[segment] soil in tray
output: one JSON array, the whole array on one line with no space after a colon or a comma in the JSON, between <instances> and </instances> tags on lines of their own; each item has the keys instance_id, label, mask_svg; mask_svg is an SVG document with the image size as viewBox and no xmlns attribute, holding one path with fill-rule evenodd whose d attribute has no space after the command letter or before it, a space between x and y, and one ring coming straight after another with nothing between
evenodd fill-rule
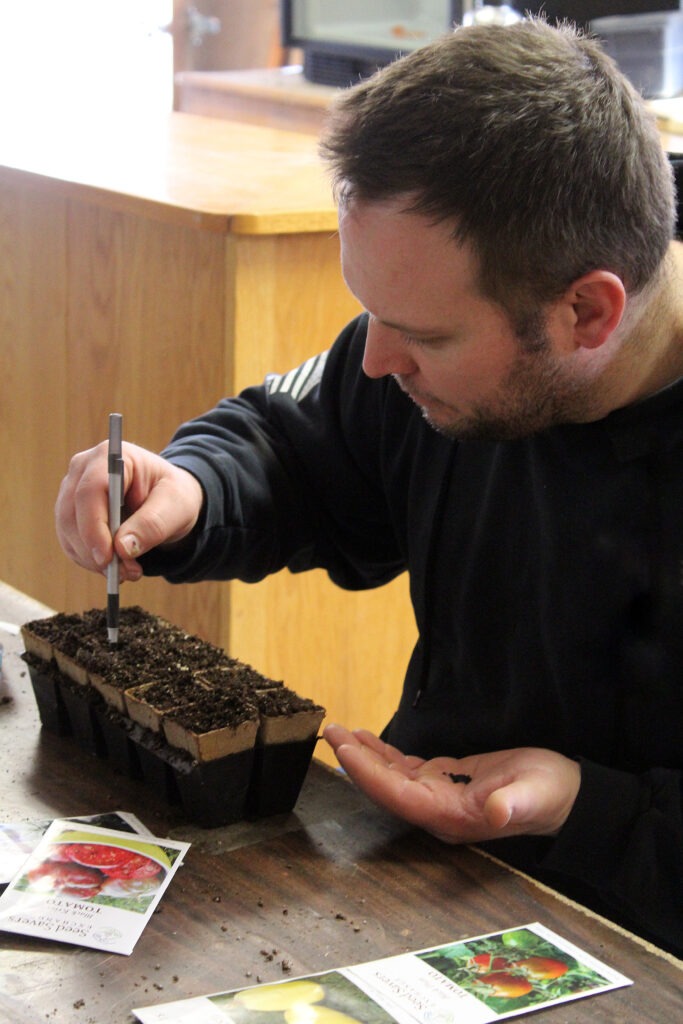
<instances>
[{"instance_id":1,"label":"soil in tray","mask_svg":"<svg viewBox=\"0 0 683 1024\"><path fill-rule=\"evenodd\" d=\"M283 686L279 686L271 689L265 689L257 694L258 709L261 714L269 717L280 716L288 716L304 712L319 712L323 710L320 706L314 703L311 699L299 696L295 691Z\"/></svg>"},{"instance_id":2,"label":"soil in tray","mask_svg":"<svg viewBox=\"0 0 683 1024\"><path fill-rule=\"evenodd\" d=\"M79 745L111 760L113 767L140 778L171 803L180 799L189 817L208 827L237 820L246 813L251 817L287 811L294 805L310 760L324 709L215 646L135 606L121 608L119 646L109 645L105 609L92 609L81 616L62 613L26 624L23 631L36 699L44 704L40 717L45 727L66 734L71 732ZM161 732L134 722L124 700L127 689L158 713ZM73 684L57 671L53 657L58 649L83 668L86 685ZM81 720L104 738L105 744L88 742L81 733ZM287 792L282 791L276 776L287 780Z\"/></svg>"},{"instance_id":3,"label":"soil in tray","mask_svg":"<svg viewBox=\"0 0 683 1024\"><path fill-rule=\"evenodd\" d=\"M94 610L84 615L84 620L88 617L87 625L79 631L81 643L78 652L78 659L91 675L97 675L119 689L124 690L146 681L168 679L182 670L198 671L229 660L225 652L201 638L192 636L135 606L121 609L120 618L119 645L114 648L108 643L105 610Z\"/></svg>"},{"instance_id":4,"label":"soil in tray","mask_svg":"<svg viewBox=\"0 0 683 1024\"><path fill-rule=\"evenodd\" d=\"M71 646L69 639L73 630L78 628L82 622L82 618L76 614L58 613L52 616L42 619L38 619L26 624L22 630L26 650L45 661L50 661L53 656L54 649L57 644L64 648ZM79 644L74 641L74 651Z\"/></svg>"},{"instance_id":5,"label":"soil in tray","mask_svg":"<svg viewBox=\"0 0 683 1024\"><path fill-rule=\"evenodd\" d=\"M126 690L124 695L125 709L130 717L143 726L157 732L161 731L163 717L174 709L198 701L207 691L206 686L196 680L189 670L180 670L176 675L165 680L147 683Z\"/></svg>"},{"instance_id":6,"label":"soil in tray","mask_svg":"<svg viewBox=\"0 0 683 1024\"><path fill-rule=\"evenodd\" d=\"M301 697L285 686L259 692L256 696L260 719L260 727L258 739L259 743L280 743L307 740L316 734L325 713L324 709L308 698Z\"/></svg>"},{"instance_id":7,"label":"soil in tray","mask_svg":"<svg viewBox=\"0 0 683 1024\"><path fill-rule=\"evenodd\" d=\"M248 720L258 720L258 714L255 694L247 687L234 686L228 691L214 691L208 690L202 699L174 711L174 718L185 728L199 734L206 733L219 728L234 728Z\"/></svg>"},{"instance_id":8,"label":"soil in tray","mask_svg":"<svg viewBox=\"0 0 683 1024\"><path fill-rule=\"evenodd\" d=\"M172 710L163 720L162 727L167 740L172 745L186 750L198 761L211 761L254 747L259 723L259 716L254 693L247 686L235 686L229 690L208 690L201 700Z\"/></svg>"},{"instance_id":9,"label":"soil in tray","mask_svg":"<svg viewBox=\"0 0 683 1024\"><path fill-rule=\"evenodd\" d=\"M269 679L258 672L251 666L238 660L226 656L225 661L221 661L212 666L202 668L198 674L198 678L212 687L219 689L231 689L235 684L244 685L256 691L283 687L283 682Z\"/></svg>"}]
</instances>

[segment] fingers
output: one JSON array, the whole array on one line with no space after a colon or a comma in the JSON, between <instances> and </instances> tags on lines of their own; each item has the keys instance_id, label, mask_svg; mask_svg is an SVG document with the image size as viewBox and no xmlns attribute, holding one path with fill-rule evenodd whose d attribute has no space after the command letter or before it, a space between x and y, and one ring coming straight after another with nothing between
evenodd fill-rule
<instances>
[{"instance_id":1,"label":"fingers","mask_svg":"<svg viewBox=\"0 0 683 1024\"><path fill-rule=\"evenodd\" d=\"M76 455L71 460L68 471L60 486L55 509L56 530L59 541L67 555L84 568L94 571L101 571L111 559L113 550L111 535L108 524L108 483L106 442L94 448Z\"/></svg>"},{"instance_id":2,"label":"fingers","mask_svg":"<svg viewBox=\"0 0 683 1024\"><path fill-rule=\"evenodd\" d=\"M361 729L351 731L333 723L324 728L323 737L328 741L337 755L341 747L347 745L364 750L366 755L383 764L410 773L423 764L423 759L405 755L396 748L386 743L369 731Z\"/></svg>"},{"instance_id":3,"label":"fingers","mask_svg":"<svg viewBox=\"0 0 683 1024\"><path fill-rule=\"evenodd\" d=\"M136 558L160 544L176 542L188 534L196 523L203 504L203 494L200 484L190 473L143 449L127 443L123 444L125 505L129 513L113 541L108 522L108 478L107 443L103 443L94 448L74 456L59 491L55 510L57 535L66 554L85 569L101 572L112 559L114 542L121 559L121 579L138 579L142 573Z\"/></svg>"},{"instance_id":4,"label":"fingers","mask_svg":"<svg viewBox=\"0 0 683 1024\"><path fill-rule=\"evenodd\" d=\"M351 775L348 767L350 752L357 751L369 762L386 763L383 750L384 744L370 733L352 732L342 726L331 724L326 727L323 732L324 738L332 747L341 766ZM351 766L355 762L351 754Z\"/></svg>"},{"instance_id":5,"label":"fingers","mask_svg":"<svg viewBox=\"0 0 683 1024\"><path fill-rule=\"evenodd\" d=\"M408 776L383 759L375 750L356 742L342 745L336 750L336 755L341 765L355 784L374 802L400 817L418 824L423 822L414 820L415 808L407 787L416 785Z\"/></svg>"},{"instance_id":6,"label":"fingers","mask_svg":"<svg viewBox=\"0 0 683 1024\"><path fill-rule=\"evenodd\" d=\"M431 790L415 779L417 774L424 763L423 759L406 755L366 730L350 731L339 725L328 725L322 734L333 748L340 764L350 778L373 802L410 823L430 829L438 813Z\"/></svg>"},{"instance_id":7,"label":"fingers","mask_svg":"<svg viewBox=\"0 0 683 1024\"><path fill-rule=\"evenodd\" d=\"M329 724L324 728L323 733L324 738L332 748L336 752L339 747L344 744L353 744L359 742L351 731L337 724Z\"/></svg>"}]
</instances>

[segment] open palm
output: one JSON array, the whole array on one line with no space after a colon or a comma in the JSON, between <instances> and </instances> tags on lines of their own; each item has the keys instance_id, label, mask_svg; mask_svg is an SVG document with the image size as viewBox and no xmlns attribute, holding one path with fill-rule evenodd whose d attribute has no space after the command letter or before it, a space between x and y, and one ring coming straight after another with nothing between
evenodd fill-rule
<instances>
[{"instance_id":1,"label":"open palm","mask_svg":"<svg viewBox=\"0 0 683 1024\"><path fill-rule=\"evenodd\" d=\"M469 756L464 758L440 757L429 760L406 755L365 730L350 731L338 725L329 725L324 732L324 737L333 749L341 765L354 782L372 801L403 819L426 830L445 841L455 843L474 842L520 834L552 835L559 831L571 810L580 785L580 770L577 763L555 752L539 748L521 748Z\"/></svg>"}]
</instances>

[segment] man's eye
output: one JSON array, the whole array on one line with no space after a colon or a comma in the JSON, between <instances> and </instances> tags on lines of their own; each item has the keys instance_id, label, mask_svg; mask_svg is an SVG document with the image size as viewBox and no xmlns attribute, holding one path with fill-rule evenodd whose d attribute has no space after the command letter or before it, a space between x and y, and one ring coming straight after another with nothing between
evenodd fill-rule
<instances>
[{"instance_id":1,"label":"man's eye","mask_svg":"<svg viewBox=\"0 0 683 1024\"><path fill-rule=\"evenodd\" d=\"M418 346L423 346L434 345L443 339L427 337L419 337L403 333L401 335L402 339L407 345Z\"/></svg>"}]
</instances>

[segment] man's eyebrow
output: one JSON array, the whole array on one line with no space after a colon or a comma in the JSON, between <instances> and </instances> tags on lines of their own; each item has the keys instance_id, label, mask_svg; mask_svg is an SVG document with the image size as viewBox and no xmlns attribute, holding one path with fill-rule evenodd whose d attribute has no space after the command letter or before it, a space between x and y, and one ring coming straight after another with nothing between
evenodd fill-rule
<instances>
[{"instance_id":1,"label":"man's eyebrow","mask_svg":"<svg viewBox=\"0 0 683 1024\"><path fill-rule=\"evenodd\" d=\"M407 335L428 338L441 338L447 336L449 332L439 327L430 328L420 327L411 327L407 325L385 320L378 317L373 317L378 323Z\"/></svg>"}]
</instances>

